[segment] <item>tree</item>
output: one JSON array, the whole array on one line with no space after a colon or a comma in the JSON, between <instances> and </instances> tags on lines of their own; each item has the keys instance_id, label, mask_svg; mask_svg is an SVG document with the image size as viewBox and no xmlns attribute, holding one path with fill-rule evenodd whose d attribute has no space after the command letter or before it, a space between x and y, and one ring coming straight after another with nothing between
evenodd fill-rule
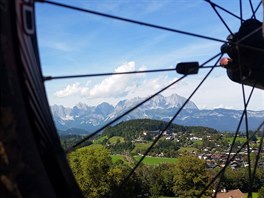
<instances>
[{"instance_id":1,"label":"tree","mask_svg":"<svg viewBox=\"0 0 264 198\"><path fill-rule=\"evenodd\" d=\"M248 168L240 168L233 170L229 167L225 170L224 176L222 181L223 181L224 186L222 186L228 189L228 190L231 189L237 189L237 188L244 192L248 192L249 189L248 188L250 184L249 185L248 172Z\"/></svg>"},{"instance_id":2,"label":"tree","mask_svg":"<svg viewBox=\"0 0 264 198\"><path fill-rule=\"evenodd\" d=\"M258 192L258 198L264 198L264 186L260 188Z\"/></svg>"},{"instance_id":3,"label":"tree","mask_svg":"<svg viewBox=\"0 0 264 198\"><path fill-rule=\"evenodd\" d=\"M149 192L152 198L155 198L160 196L158 195L162 195L163 179L161 175L161 170L160 166L154 167L149 166L148 177L147 175L148 182Z\"/></svg>"},{"instance_id":4,"label":"tree","mask_svg":"<svg viewBox=\"0 0 264 198\"><path fill-rule=\"evenodd\" d=\"M167 193L167 189L169 185L166 183L169 183L169 177L165 171L165 170L168 166L163 165L153 166L146 165L142 165L137 169L136 173L138 180L139 178L141 189L141 195L145 195L150 196L154 198L156 197L160 197L162 195L166 196L174 194L171 194ZM170 171L170 176L172 176L172 171ZM172 190L172 186L171 184L171 188ZM163 179L166 178L167 180ZM170 179L173 180L173 178Z\"/></svg>"},{"instance_id":5,"label":"tree","mask_svg":"<svg viewBox=\"0 0 264 198\"><path fill-rule=\"evenodd\" d=\"M136 179L133 175L126 181L126 185L123 185L121 189L120 186L124 179L128 174L131 168L122 161L119 161L113 164L108 150L104 146L100 145L92 145L94 146L84 147L73 152L68 156L69 162L76 179L85 197L94 198L103 198L115 196L116 198L121 197L136 197L136 193L138 192L136 188L137 183Z\"/></svg>"},{"instance_id":6,"label":"tree","mask_svg":"<svg viewBox=\"0 0 264 198\"><path fill-rule=\"evenodd\" d=\"M201 192L206 186L208 182L209 178L209 177L208 173L206 169L206 165L205 161L193 156L186 156L178 158L178 159L175 166L174 177L174 183L173 190L176 196L180 198L187 198L198 197ZM211 194L208 190L205 195L202 197L210 197Z\"/></svg>"},{"instance_id":7,"label":"tree","mask_svg":"<svg viewBox=\"0 0 264 198\"><path fill-rule=\"evenodd\" d=\"M159 165L161 171L162 183L162 195L168 196L172 197L174 195L173 191L173 187L174 183L173 178L174 177L172 173L173 173L175 166L174 164L164 163Z\"/></svg>"},{"instance_id":8,"label":"tree","mask_svg":"<svg viewBox=\"0 0 264 198\"><path fill-rule=\"evenodd\" d=\"M264 183L263 172L264 174L263 168L257 168L256 171L254 178L254 182L253 182L252 186L250 186L249 177L248 171L248 167L243 167L233 170L229 167L225 170L224 178L223 176L222 181L222 187L224 187L228 189L239 189L243 192L248 192L250 189L249 187L251 187L252 192L253 191L258 191L258 190ZM251 175L253 175L253 170L251 170Z\"/></svg>"},{"instance_id":9,"label":"tree","mask_svg":"<svg viewBox=\"0 0 264 198\"><path fill-rule=\"evenodd\" d=\"M78 183L85 197L99 198L100 197L109 197L110 188L107 175L110 170L112 163L110 155L107 149L102 146L87 146L89 147L84 147L77 150L68 155L70 165Z\"/></svg>"},{"instance_id":10,"label":"tree","mask_svg":"<svg viewBox=\"0 0 264 198\"><path fill-rule=\"evenodd\" d=\"M119 198L128 197L136 197L137 192L138 192L136 188L137 186L137 181L135 177L135 175L133 175L125 181L125 182L121 187L122 182L124 182L124 180L129 173L131 169L128 165L123 162L119 161L112 166L108 173L108 182L110 186L111 190L111 196L108 197L112 197Z\"/></svg>"}]
</instances>

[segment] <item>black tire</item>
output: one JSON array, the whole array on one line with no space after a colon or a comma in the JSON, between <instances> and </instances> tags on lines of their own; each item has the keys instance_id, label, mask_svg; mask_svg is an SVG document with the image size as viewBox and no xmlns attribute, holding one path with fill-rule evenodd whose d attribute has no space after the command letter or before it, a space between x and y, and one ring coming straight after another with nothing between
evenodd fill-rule
<instances>
[{"instance_id":1,"label":"black tire","mask_svg":"<svg viewBox=\"0 0 264 198\"><path fill-rule=\"evenodd\" d=\"M12 0L0 0L0 7L0 88L0 165L1 169L0 182L0 197L61 197L83 197L69 167L67 161L66 156L60 144L50 111L43 83L36 38L34 19L34 5L32 1Z\"/></svg>"}]
</instances>

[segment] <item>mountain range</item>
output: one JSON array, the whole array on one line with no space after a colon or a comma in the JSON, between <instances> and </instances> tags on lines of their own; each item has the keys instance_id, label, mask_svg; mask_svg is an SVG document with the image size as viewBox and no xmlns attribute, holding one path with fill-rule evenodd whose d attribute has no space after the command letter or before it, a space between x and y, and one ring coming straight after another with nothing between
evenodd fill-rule
<instances>
[{"instance_id":1,"label":"mountain range","mask_svg":"<svg viewBox=\"0 0 264 198\"><path fill-rule=\"evenodd\" d=\"M71 108L65 107L61 105L52 105L51 110L56 127L60 130L66 130L73 128L83 129L89 132L92 132L128 110L144 100L144 98L136 97L134 98L120 101L114 106L108 103L104 102L96 106L89 106L83 103L79 103ZM242 110L222 109L202 110L198 109L194 102L190 101L185 106L185 107L176 118L173 122L177 124L188 126L204 126L213 128L220 131L235 131L236 129L243 111ZM169 96L158 95L119 120L119 122L122 121L143 118L153 119L158 120L169 121L186 101L184 97L174 94ZM264 119L264 111L248 111L247 114L249 126L249 130L255 130ZM245 123L242 123L241 130L245 130Z\"/></svg>"}]
</instances>

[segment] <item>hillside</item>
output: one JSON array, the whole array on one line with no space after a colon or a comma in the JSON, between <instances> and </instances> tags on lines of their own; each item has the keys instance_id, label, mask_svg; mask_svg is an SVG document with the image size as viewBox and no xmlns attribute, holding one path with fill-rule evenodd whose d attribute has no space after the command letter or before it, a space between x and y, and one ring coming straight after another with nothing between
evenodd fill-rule
<instances>
[{"instance_id":1,"label":"hillside","mask_svg":"<svg viewBox=\"0 0 264 198\"><path fill-rule=\"evenodd\" d=\"M122 122L114 126L110 127L109 127L104 131L102 135L108 136L109 138L113 136L120 136L125 138L131 140L135 139L141 136L145 132L149 132L158 134L162 130L167 126L168 122L158 120L144 119L138 119L134 120L131 120ZM214 133L218 132L214 129L206 127L193 127L183 126L175 124L171 124L168 128L166 132L167 134L181 132L199 134L197 133L202 133L206 132L210 133Z\"/></svg>"},{"instance_id":2,"label":"hillside","mask_svg":"<svg viewBox=\"0 0 264 198\"><path fill-rule=\"evenodd\" d=\"M103 131L100 135L94 137L87 142L82 145L99 144L105 145L113 154L118 154L131 153L135 154L142 153L150 146L153 141L167 125L168 122L156 120L146 119L138 119L134 120L124 121L113 126L109 127ZM171 157L177 155L176 151L181 147L186 147L199 146L196 140L192 141L192 137L205 137L214 135L219 135L219 133L214 129L206 127L195 127L183 126L175 124L171 124L168 128L163 134L158 142L152 150L152 155L156 156L162 152L165 156ZM85 136L78 134L64 134L61 132L60 134L63 147L66 148L71 145L81 140Z\"/></svg>"}]
</instances>

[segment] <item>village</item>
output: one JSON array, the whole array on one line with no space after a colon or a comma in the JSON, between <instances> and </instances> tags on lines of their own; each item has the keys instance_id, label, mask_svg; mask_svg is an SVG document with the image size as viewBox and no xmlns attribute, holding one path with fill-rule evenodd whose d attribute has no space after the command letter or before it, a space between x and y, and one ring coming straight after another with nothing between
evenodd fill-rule
<instances>
[{"instance_id":1,"label":"village","mask_svg":"<svg viewBox=\"0 0 264 198\"><path fill-rule=\"evenodd\" d=\"M200 159L205 160L208 168L211 169L218 167L224 167L229 160L228 165L234 170L243 167L249 167L248 158L251 162L251 166L255 164L256 160L257 153L260 152L258 160L258 166L264 166L264 161L263 156L264 151L263 146L259 148L261 141L261 137L252 136L250 142L249 140L247 144L247 139L245 134L239 135L236 137L236 141L233 144L233 140L236 134L224 132L219 132L211 134L206 132L204 134L200 133L192 133L180 132L164 131L161 139L165 142L173 142L179 145L180 149L185 151L183 152L178 152L179 156L186 154L186 153L194 155ZM133 142L144 144L147 140L154 139L161 133L158 129L154 131L145 131ZM166 157L163 151L159 153L155 153L157 157ZM143 153L137 153L142 156ZM232 152L231 150L232 145Z\"/></svg>"}]
</instances>

